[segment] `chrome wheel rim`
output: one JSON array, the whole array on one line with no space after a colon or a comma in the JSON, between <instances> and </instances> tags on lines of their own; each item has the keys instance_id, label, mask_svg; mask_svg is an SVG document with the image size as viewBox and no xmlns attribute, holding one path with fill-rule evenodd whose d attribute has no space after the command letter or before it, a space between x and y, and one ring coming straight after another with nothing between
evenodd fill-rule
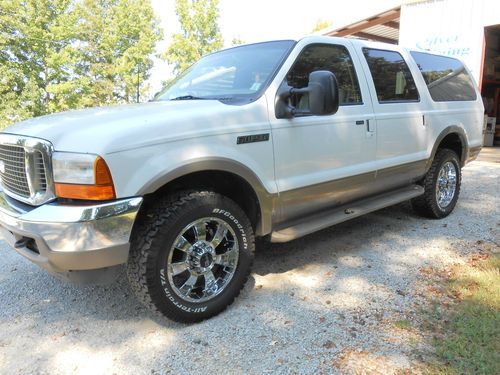
<instances>
[{"instance_id":1,"label":"chrome wheel rim","mask_svg":"<svg viewBox=\"0 0 500 375\"><path fill-rule=\"evenodd\" d=\"M457 171L455 165L451 162L446 162L441 168L439 172L437 181L436 186L436 198L438 206L442 209L444 209L449 206L453 199L455 195L457 183Z\"/></svg>"},{"instance_id":2,"label":"chrome wheel rim","mask_svg":"<svg viewBox=\"0 0 500 375\"><path fill-rule=\"evenodd\" d=\"M239 255L239 247L237 237L231 226L221 219L212 217L207 217L195 221L186 226L175 239L167 260L167 275L170 285L175 293L184 300L190 302L205 302L215 297L227 288L236 271Z\"/></svg>"}]
</instances>

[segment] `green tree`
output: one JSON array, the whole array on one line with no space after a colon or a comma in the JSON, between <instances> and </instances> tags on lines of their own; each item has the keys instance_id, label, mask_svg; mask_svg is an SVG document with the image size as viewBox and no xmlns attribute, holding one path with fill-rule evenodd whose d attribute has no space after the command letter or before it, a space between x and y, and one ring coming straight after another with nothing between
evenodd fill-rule
<instances>
[{"instance_id":1,"label":"green tree","mask_svg":"<svg viewBox=\"0 0 500 375\"><path fill-rule=\"evenodd\" d=\"M0 0L0 94L2 98L0 106L0 126L29 117L42 115L48 113L50 100L49 87L67 79L70 73L69 68L73 48L72 43L73 38L71 24L75 21L70 11L71 0Z\"/></svg>"},{"instance_id":2,"label":"green tree","mask_svg":"<svg viewBox=\"0 0 500 375\"><path fill-rule=\"evenodd\" d=\"M314 28L312 29L312 33L322 30L332 25L332 22L330 21L319 19L316 24Z\"/></svg>"},{"instance_id":3,"label":"green tree","mask_svg":"<svg viewBox=\"0 0 500 375\"><path fill-rule=\"evenodd\" d=\"M146 83L153 64L152 56L156 43L162 35L149 0L84 0L75 7L79 22L77 26L80 33L80 57L77 69L80 79L81 89L86 93L83 106L140 101L150 89Z\"/></svg>"},{"instance_id":4,"label":"green tree","mask_svg":"<svg viewBox=\"0 0 500 375\"><path fill-rule=\"evenodd\" d=\"M204 55L208 54L221 49L223 45L223 40L217 22L219 14L218 7L218 0L176 0L176 12L178 16L181 28L181 32L173 35L172 42L165 53L164 56L169 63L173 65L174 74L177 74L183 71Z\"/></svg>"},{"instance_id":5,"label":"green tree","mask_svg":"<svg viewBox=\"0 0 500 375\"><path fill-rule=\"evenodd\" d=\"M0 0L0 98L0 127L26 118L69 109L112 103L131 102L142 98L148 89L146 84L152 64L151 55L161 34L149 0Z\"/></svg>"},{"instance_id":6,"label":"green tree","mask_svg":"<svg viewBox=\"0 0 500 375\"><path fill-rule=\"evenodd\" d=\"M246 43L245 40L244 40L239 37L234 37L231 42L231 45L234 46L241 45Z\"/></svg>"}]
</instances>

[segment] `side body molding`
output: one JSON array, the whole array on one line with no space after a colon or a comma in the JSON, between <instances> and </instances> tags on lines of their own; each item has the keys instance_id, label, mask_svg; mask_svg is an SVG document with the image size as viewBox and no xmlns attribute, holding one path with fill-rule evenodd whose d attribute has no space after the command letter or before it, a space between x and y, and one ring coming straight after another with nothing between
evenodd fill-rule
<instances>
[{"instance_id":1,"label":"side body molding","mask_svg":"<svg viewBox=\"0 0 500 375\"><path fill-rule=\"evenodd\" d=\"M268 234L272 231L272 227L273 217L275 210L277 194L268 193L259 177L250 169L240 162L226 158L208 157L192 160L187 164L182 166L168 172L146 183L137 195L143 195L153 193L162 187L178 178L192 173L199 172L210 171L227 172L238 176L248 183L255 192L259 202L260 210L260 222L255 233L260 236Z\"/></svg>"}]
</instances>

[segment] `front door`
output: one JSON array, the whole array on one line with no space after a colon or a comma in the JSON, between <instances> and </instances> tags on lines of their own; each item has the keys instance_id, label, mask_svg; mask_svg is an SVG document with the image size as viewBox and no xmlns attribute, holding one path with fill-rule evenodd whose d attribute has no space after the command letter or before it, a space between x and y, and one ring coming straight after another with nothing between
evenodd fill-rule
<instances>
[{"instance_id":1,"label":"front door","mask_svg":"<svg viewBox=\"0 0 500 375\"><path fill-rule=\"evenodd\" d=\"M329 116L297 115L290 119L276 118L273 95L276 91L268 91L268 98L275 157L275 172L279 193L280 210L275 224L279 227L297 218L302 218L310 213L340 205L369 194L375 177L376 131L372 105L363 71L349 41L332 38L332 43L315 43L299 42L282 69L281 76L277 76L277 85L285 83L292 87L299 88L307 86L309 74L313 71L328 70L334 73L338 81L340 105L337 113ZM290 99L292 105L301 110L308 109L308 98L304 95L295 95Z\"/></svg>"}]
</instances>

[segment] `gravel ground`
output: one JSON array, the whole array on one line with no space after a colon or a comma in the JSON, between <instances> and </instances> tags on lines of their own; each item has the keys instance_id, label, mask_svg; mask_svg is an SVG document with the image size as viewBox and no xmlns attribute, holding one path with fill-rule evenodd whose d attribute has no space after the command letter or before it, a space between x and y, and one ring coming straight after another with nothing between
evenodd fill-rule
<instances>
[{"instance_id":1,"label":"gravel ground","mask_svg":"<svg viewBox=\"0 0 500 375\"><path fill-rule=\"evenodd\" d=\"M401 322L417 319L415 313L424 303L418 288L426 268L440 269L477 251L479 242L498 249L500 221L500 149L484 149L479 160L464 168L461 198L453 214L442 221L425 220L414 215L407 204L391 207L286 244L267 246L258 251L251 279L236 302L222 314L203 323L187 326L154 317L136 302L123 276L115 283L107 286L75 286L58 281L17 254L0 240L0 374L78 374L235 373L255 374L276 373L391 373L414 368L420 350L427 348L427 343L411 331L403 328Z\"/></svg>"}]
</instances>

